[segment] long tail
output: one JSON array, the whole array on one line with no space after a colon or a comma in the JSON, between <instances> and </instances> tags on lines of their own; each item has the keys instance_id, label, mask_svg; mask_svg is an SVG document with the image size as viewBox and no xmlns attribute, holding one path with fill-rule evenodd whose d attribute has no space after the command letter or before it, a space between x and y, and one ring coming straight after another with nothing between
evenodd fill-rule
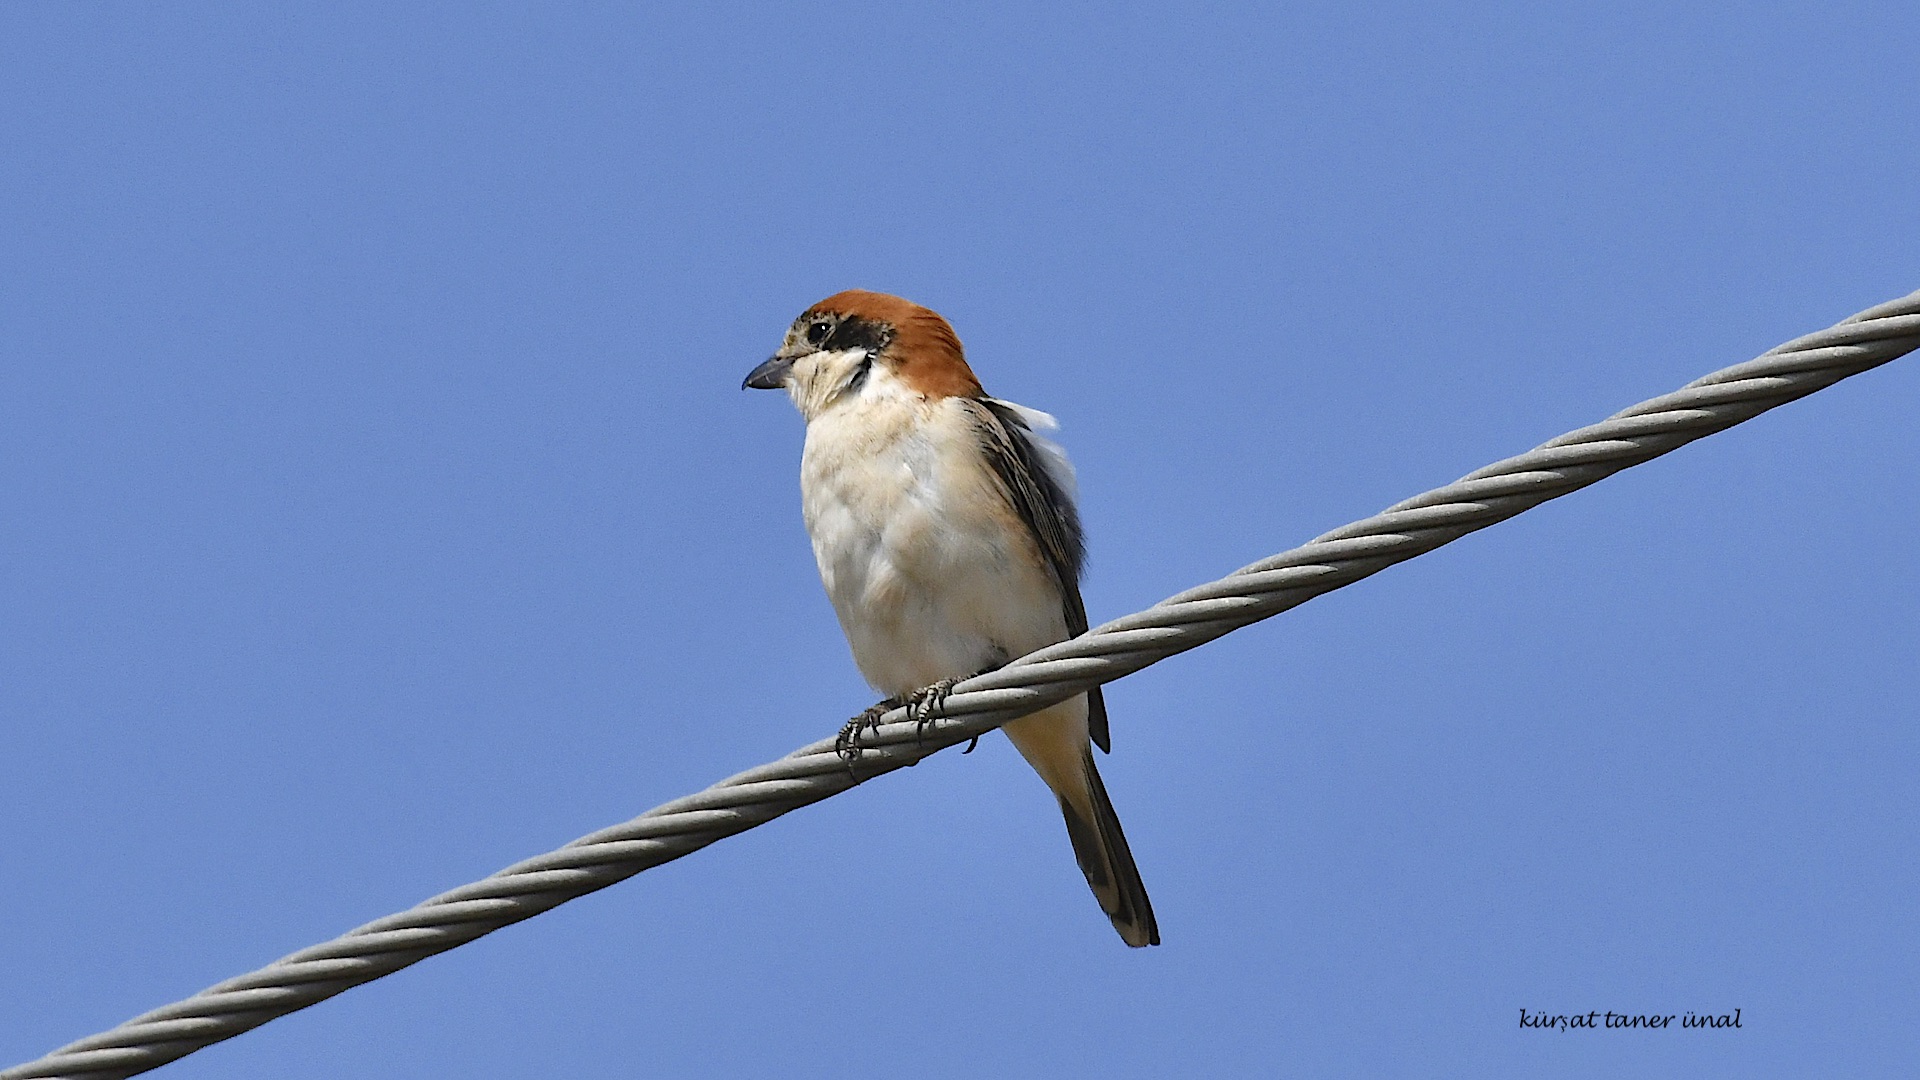
<instances>
[{"instance_id":1,"label":"long tail","mask_svg":"<svg viewBox=\"0 0 1920 1080\"><path fill-rule=\"evenodd\" d=\"M1093 758L1086 698L1078 697L1006 724L1002 730L1057 796L1076 858L1092 891L1124 941L1135 948L1159 944L1158 929L1143 882Z\"/></svg>"},{"instance_id":2,"label":"long tail","mask_svg":"<svg viewBox=\"0 0 1920 1080\"><path fill-rule=\"evenodd\" d=\"M1118 933L1129 946L1142 947L1161 943L1157 925L1145 887L1089 748L1083 755L1085 805L1079 806L1066 794L1060 794L1059 802L1075 854L1088 883Z\"/></svg>"}]
</instances>

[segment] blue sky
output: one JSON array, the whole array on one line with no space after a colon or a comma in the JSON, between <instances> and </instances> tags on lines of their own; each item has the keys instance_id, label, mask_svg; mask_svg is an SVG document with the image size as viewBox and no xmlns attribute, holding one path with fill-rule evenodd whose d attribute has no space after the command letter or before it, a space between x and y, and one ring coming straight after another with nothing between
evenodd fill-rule
<instances>
[{"instance_id":1,"label":"blue sky","mask_svg":"<svg viewBox=\"0 0 1920 1080\"><path fill-rule=\"evenodd\" d=\"M1920 286L1920 28L1907 5L1047 6L237 5L16 3L0 14L0 972L0 1063L16 1062L813 741L869 702L819 587L797 508L798 416L738 383L809 302L854 285L903 293L949 315L992 393L1057 413L1080 474L1096 624ZM1889 1075L1915 1065L1919 596L1920 360L1906 359L1109 687L1115 753L1101 764L1154 900L1166 945L1127 951L1087 895L1048 794L1000 738L883 780L167 1067L173 1077L1472 1075L1478 1077ZM1734 1010L1740 1032L1521 1032L1518 1012Z\"/></svg>"}]
</instances>

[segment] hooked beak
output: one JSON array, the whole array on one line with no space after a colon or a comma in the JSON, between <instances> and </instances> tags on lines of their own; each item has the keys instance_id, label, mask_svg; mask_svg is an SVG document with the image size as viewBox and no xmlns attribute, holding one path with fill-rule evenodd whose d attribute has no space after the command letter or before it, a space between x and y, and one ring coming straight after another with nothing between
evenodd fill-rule
<instances>
[{"instance_id":1,"label":"hooked beak","mask_svg":"<svg viewBox=\"0 0 1920 1080\"><path fill-rule=\"evenodd\" d=\"M742 383L742 389L778 389L782 388L796 358L777 354L751 371Z\"/></svg>"}]
</instances>

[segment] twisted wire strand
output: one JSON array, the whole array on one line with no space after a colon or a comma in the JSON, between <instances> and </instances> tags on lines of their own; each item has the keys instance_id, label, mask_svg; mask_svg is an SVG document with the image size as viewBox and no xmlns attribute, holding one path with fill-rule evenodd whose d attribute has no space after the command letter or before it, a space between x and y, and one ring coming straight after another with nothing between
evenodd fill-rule
<instances>
[{"instance_id":1,"label":"twisted wire strand","mask_svg":"<svg viewBox=\"0 0 1920 1080\"><path fill-rule=\"evenodd\" d=\"M931 722L917 723L895 708L866 739L867 749L850 763L837 755L831 738L538 856L168 1005L0 1073L0 1079L116 1080L143 1072L681 856L994 729L1001 724L1273 615L1827 386L1920 348L1920 291L1867 311L1543 444L1229 575L958 684Z\"/></svg>"}]
</instances>

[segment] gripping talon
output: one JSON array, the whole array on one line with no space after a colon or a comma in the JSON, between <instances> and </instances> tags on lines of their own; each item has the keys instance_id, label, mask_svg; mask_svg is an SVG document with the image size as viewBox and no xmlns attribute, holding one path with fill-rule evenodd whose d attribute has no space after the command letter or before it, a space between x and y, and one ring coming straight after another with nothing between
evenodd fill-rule
<instances>
[{"instance_id":1,"label":"gripping talon","mask_svg":"<svg viewBox=\"0 0 1920 1080\"><path fill-rule=\"evenodd\" d=\"M936 715L944 706L945 702L962 678L947 678L912 693L908 706L909 716L916 724L916 741L923 740L925 729L936 719Z\"/></svg>"},{"instance_id":2,"label":"gripping talon","mask_svg":"<svg viewBox=\"0 0 1920 1080\"><path fill-rule=\"evenodd\" d=\"M835 751L844 761L851 763L859 758L864 751L863 738L865 731L878 728L882 717L888 712L909 702L904 697L892 697L877 703L851 719L843 727L836 738Z\"/></svg>"}]
</instances>

